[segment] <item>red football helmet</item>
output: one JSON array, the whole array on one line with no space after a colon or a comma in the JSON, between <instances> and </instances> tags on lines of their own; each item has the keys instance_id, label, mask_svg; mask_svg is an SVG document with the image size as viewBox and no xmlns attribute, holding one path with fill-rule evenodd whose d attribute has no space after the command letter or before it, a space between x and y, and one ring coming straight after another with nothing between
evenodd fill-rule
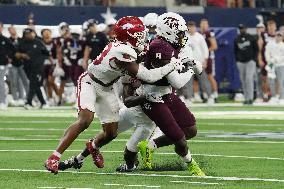
<instances>
[{"instance_id":1,"label":"red football helmet","mask_svg":"<svg viewBox=\"0 0 284 189\"><path fill-rule=\"evenodd\" d=\"M127 17L122 17L122 18L118 20L114 27L114 31L116 36L116 38L118 41L128 43L139 50L143 50L145 45L146 35L145 26L144 26L142 21L137 17L133 16L125 16Z\"/></svg>"}]
</instances>

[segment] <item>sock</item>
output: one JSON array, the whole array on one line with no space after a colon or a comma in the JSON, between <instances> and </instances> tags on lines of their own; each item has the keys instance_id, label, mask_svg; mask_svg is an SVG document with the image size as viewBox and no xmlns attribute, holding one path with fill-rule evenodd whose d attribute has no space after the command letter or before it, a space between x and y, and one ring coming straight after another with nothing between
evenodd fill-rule
<instances>
[{"instance_id":1,"label":"sock","mask_svg":"<svg viewBox=\"0 0 284 189\"><path fill-rule=\"evenodd\" d=\"M194 98L198 98L199 97L199 93L194 93Z\"/></svg>"},{"instance_id":2,"label":"sock","mask_svg":"<svg viewBox=\"0 0 284 189\"><path fill-rule=\"evenodd\" d=\"M151 149L156 149L157 147L156 142L155 144L154 140L150 139L152 140L149 140L147 147Z\"/></svg>"},{"instance_id":3,"label":"sock","mask_svg":"<svg viewBox=\"0 0 284 189\"><path fill-rule=\"evenodd\" d=\"M192 158L190 153L188 150L188 154L186 156L182 157L183 159L186 163L190 163L192 160Z\"/></svg>"},{"instance_id":4,"label":"sock","mask_svg":"<svg viewBox=\"0 0 284 189\"><path fill-rule=\"evenodd\" d=\"M93 140L92 143L93 148L96 149L98 148L95 143L95 140Z\"/></svg>"},{"instance_id":5,"label":"sock","mask_svg":"<svg viewBox=\"0 0 284 189\"><path fill-rule=\"evenodd\" d=\"M215 91L213 93L214 98L218 98L218 93L219 92Z\"/></svg>"},{"instance_id":6,"label":"sock","mask_svg":"<svg viewBox=\"0 0 284 189\"><path fill-rule=\"evenodd\" d=\"M207 93L203 93L203 97L204 99L208 99L208 97Z\"/></svg>"},{"instance_id":7,"label":"sock","mask_svg":"<svg viewBox=\"0 0 284 189\"><path fill-rule=\"evenodd\" d=\"M78 156L76 157L79 163L83 162L85 158L86 157L82 155L82 153L78 154L80 155L76 155Z\"/></svg>"},{"instance_id":8,"label":"sock","mask_svg":"<svg viewBox=\"0 0 284 189\"><path fill-rule=\"evenodd\" d=\"M59 152L55 151L54 150L53 155L59 158L61 158L61 154Z\"/></svg>"}]
</instances>

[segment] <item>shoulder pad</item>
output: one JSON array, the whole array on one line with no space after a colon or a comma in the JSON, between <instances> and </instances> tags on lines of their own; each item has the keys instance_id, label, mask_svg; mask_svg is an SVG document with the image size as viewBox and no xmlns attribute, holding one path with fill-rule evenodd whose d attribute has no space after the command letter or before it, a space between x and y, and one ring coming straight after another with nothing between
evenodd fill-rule
<instances>
[{"instance_id":1,"label":"shoulder pad","mask_svg":"<svg viewBox=\"0 0 284 189\"><path fill-rule=\"evenodd\" d=\"M116 58L121 61L126 62L133 62L137 60L137 54L133 48L128 45L123 44L119 44L115 43L114 46L115 54L115 58Z\"/></svg>"}]
</instances>

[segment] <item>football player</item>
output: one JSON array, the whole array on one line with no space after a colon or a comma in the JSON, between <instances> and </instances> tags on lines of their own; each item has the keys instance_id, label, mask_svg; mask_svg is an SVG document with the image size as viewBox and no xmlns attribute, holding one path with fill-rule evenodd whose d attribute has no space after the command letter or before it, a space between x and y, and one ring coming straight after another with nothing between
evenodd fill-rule
<instances>
[{"instance_id":1,"label":"football player","mask_svg":"<svg viewBox=\"0 0 284 189\"><path fill-rule=\"evenodd\" d=\"M44 77L46 81L47 94L49 105L55 105L55 104L52 97L53 93L53 90L57 96L58 94L58 89L54 81L55 81L55 78L53 74L56 63L56 41L52 39L52 33L50 29L42 29L41 32L42 40L45 46L49 53L49 57L46 58L44 64Z\"/></svg>"},{"instance_id":2,"label":"football player","mask_svg":"<svg viewBox=\"0 0 284 189\"><path fill-rule=\"evenodd\" d=\"M207 60L207 63L205 71L206 71L208 79L211 85L212 90L212 94L211 95L216 103L218 100L218 88L217 83L215 79L215 51L216 51L218 47L214 32L209 30L209 23L207 19L201 19L200 24L200 32L204 37L206 41L208 48L209 52L209 56Z\"/></svg>"},{"instance_id":3,"label":"football player","mask_svg":"<svg viewBox=\"0 0 284 189\"><path fill-rule=\"evenodd\" d=\"M119 108L118 101L113 90L113 84L122 76L126 73L132 76L136 76L140 80L151 83L159 80L174 70L179 69L183 66L181 62L174 59L171 60L169 64L159 68L149 70L143 66L136 63L137 55L135 49L140 51L144 49L145 43L145 28L142 22L138 17L128 16L120 19L116 24L114 28L116 35L117 42L110 42L103 51L93 62L88 68L88 71L82 74L78 81L77 94L78 114L78 118L65 132L58 146L52 155L46 160L45 165L46 169L56 174L58 170L59 161L62 153L68 148L81 132L88 128L94 117L94 112L97 115L102 125L103 130L93 139L89 140L86 144L86 148L92 156L94 164L99 168L104 168L104 162L103 157L99 150L103 146L113 140L117 136L117 132L119 115Z\"/></svg>"},{"instance_id":4,"label":"football player","mask_svg":"<svg viewBox=\"0 0 284 189\"><path fill-rule=\"evenodd\" d=\"M141 106L144 112L160 129L165 134L153 140L143 141L138 144L138 147L142 157L144 166L152 170L152 158L154 150L161 147L171 145L175 145L175 151L187 164L190 175L204 176L205 175L191 156L190 152L188 148L187 140L196 136L197 132L195 117L188 109L178 96L175 93L175 89L181 88L184 84L174 78L178 78L178 73L174 74L172 73L160 80L152 84L143 84L143 89L145 93L154 92L161 92L163 102L161 103L147 101ZM149 69L153 69L167 64L174 58L179 58L185 62L188 62L187 53L180 52L181 48L185 46L186 41L186 35L187 27L183 17L175 13L170 12L162 14L158 17L157 26L157 38L151 42L146 58L145 66ZM199 70L200 74L202 71L202 67L200 63ZM181 80L187 82L189 78ZM182 76L189 77L189 74Z\"/></svg>"}]
</instances>

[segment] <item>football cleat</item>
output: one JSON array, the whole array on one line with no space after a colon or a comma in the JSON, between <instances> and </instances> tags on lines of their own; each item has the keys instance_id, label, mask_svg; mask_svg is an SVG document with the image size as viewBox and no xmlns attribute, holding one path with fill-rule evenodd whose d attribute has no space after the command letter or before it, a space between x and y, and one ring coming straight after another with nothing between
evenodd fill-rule
<instances>
[{"instance_id":1,"label":"football cleat","mask_svg":"<svg viewBox=\"0 0 284 189\"><path fill-rule=\"evenodd\" d=\"M202 171L197 162L196 163L194 159L191 159L193 160L189 163L188 164L188 170L190 175L195 176L206 176L204 172Z\"/></svg>"},{"instance_id":2,"label":"football cleat","mask_svg":"<svg viewBox=\"0 0 284 189\"><path fill-rule=\"evenodd\" d=\"M141 155L143 163L143 167L151 170L152 168L153 170L153 164L152 162L154 150L149 148L148 147L148 141L144 140L146 141L142 141L138 143L138 149Z\"/></svg>"},{"instance_id":3,"label":"football cleat","mask_svg":"<svg viewBox=\"0 0 284 189\"><path fill-rule=\"evenodd\" d=\"M46 160L45 165L46 169L52 173L57 174L58 172L58 167L60 158L54 155L52 155Z\"/></svg>"},{"instance_id":4,"label":"football cleat","mask_svg":"<svg viewBox=\"0 0 284 189\"><path fill-rule=\"evenodd\" d=\"M64 161L60 162L59 161L58 169L63 171L70 168L79 169L82 167L83 163L84 162L79 162L77 158L73 156L68 159Z\"/></svg>"},{"instance_id":5,"label":"football cleat","mask_svg":"<svg viewBox=\"0 0 284 189\"><path fill-rule=\"evenodd\" d=\"M132 172L137 169L136 165L135 164L132 168L128 168L127 164L123 164L119 166L116 170L118 172Z\"/></svg>"},{"instance_id":6,"label":"football cleat","mask_svg":"<svg viewBox=\"0 0 284 189\"><path fill-rule=\"evenodd\" d=\"M86 144L86 146L90 153L92 157L94 164L99 168L103 168L104 166L104 160L102 155L99 150L100 149L94 148L92 144L93 140L89 140Z\"/></svg>"}]
</instances>

